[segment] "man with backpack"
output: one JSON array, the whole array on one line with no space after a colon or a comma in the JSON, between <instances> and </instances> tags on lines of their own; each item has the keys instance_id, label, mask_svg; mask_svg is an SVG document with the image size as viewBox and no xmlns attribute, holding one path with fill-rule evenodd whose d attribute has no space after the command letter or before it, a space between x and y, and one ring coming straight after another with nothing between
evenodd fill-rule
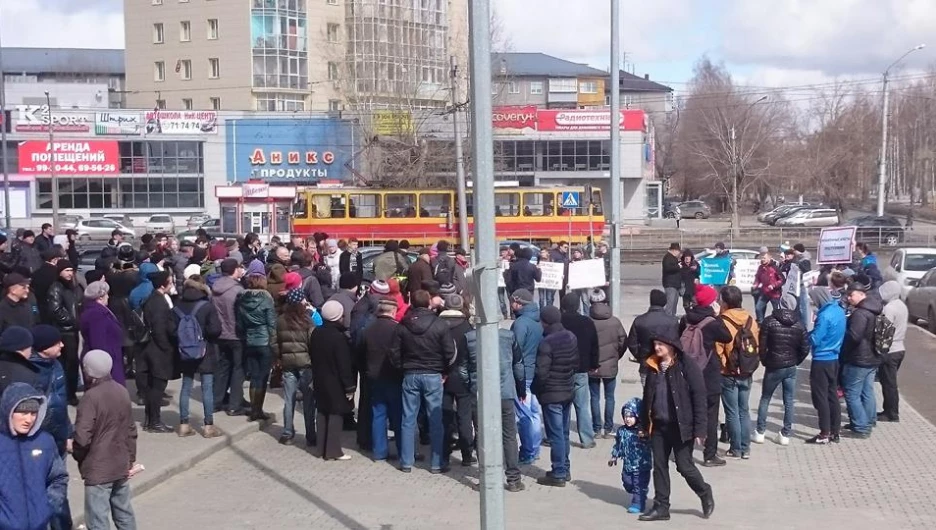
<instances>
[{"instance_id":1,"label":"man with backpack","mask_svg":"<svg viewBox=\"0 0 936 530\"><path fill-rule=\"evenodd\" d=\"M189 403L196 373L200 374L204 418L203 438L219 437L221 433L213 424L214 400L214 372L218 363L217 341L222 331L222 323L217 310L209 301L209 289L203 280L186 279L184 283L182 293L173 309L173 313L182 377L182 384L179 398L180 422L178 429L178 436L186 437L196 433L189 424Z\"/></svg>"},{"instance_id":2,"label":"man with backpack","mask_svg":"<svg viewBox=\"0 0 936 530\"><path fill-rule=\"evenodd\" d=\"M856 438L865 439L870 437L872 428L876 422L876 399L873 386L876 372L881 363L882 357L879 351L877 337L886 335L888 326L891 340L893 338L894 326L882 313L883 309L881 300L876 296L870 296L868 288L872 281L864 275L856 275L846 294L847 302L853 309L848 321L841 354L842 367L841 378L850 424L845 427L851 430ZM892 343L887 343L888 350Z\"/></svg>"},{"instance_id":3,"label":"man with backpack","mask_svg":"<svg viewBox=\"0 0 936 530\"><path fill-rule=\"evenodd\" d=\"M695 298L696 304L688 310L679 325L680 335L680 344L687 360L695 363L702 371L706 389L706 406L707 416L703 458L703 466L708 467L724 466L726 462L717 455L719 413L722 391L721 363L716 353L716 344L731 341L731 335L724 321L718 317L717 299L719 293L710 285L699 285L696 291Z\"/></svg>"},{"instance_id":4,"label":"man with backpack","mask_svg":"<svg viewBox=\"0 0 936 530\"><path fill-rule=\"evenodd\" d=\"M436 281L441 285L449 285L454 284L455 270L456 265L454 259L448 255L449 244L446 240L441 240L435 245L438 252L436 257L431 260L432 272L432 279Z\"/></svg>"},{"instance_id":5,"label":"man with backpack","mask_svg":"<svg viewBox=\"0 0 936 530\"><path fill-rule=\"evenodd\" d=\"M748 459L750 454L750 422L749 401L753 374L759 366L759 350L758 346L759 328L753 316L742 307L743 299L740 289L730 284L721 291L722 310L721 319L726 324L732 340L716 344L716 348L722 367L722 399L725 410L726 426L730 440L730 448L726 455L733 458Z\"/></svg>"},{"instance_id":6,"label":"man with backpack","mask_svg":"<svg viewBox=\"0 0 936 530\"><path fill-rule=\"evenodd\" d=\"M899 396L897 374L905 355L905 341L908 319L908 309L906 305L900 298L902 287L897 281L887 281L880 286L879 292L884 303L882 314L894 325L894 332L892 341L889 351L883 359L879 371L883 397L883 411L877 414L877 420L887 422L899 422Z\"/></svg>"}]
</instances>

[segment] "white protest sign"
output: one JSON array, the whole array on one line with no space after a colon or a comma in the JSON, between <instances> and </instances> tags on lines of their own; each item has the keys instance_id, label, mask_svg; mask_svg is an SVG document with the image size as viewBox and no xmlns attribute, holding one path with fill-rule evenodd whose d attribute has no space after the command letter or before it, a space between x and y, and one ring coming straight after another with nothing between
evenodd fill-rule
<instances>
[{"instance_id":1,"label":"white protest sign","mask_svg":"<svg viewBox=\"0 0 936 530\"><path fill-rule=\"evenodd\" d=\"M605 276L604 259L591 259L569 263L569 276L568 287L571 289L584 289L604 286L607 282Z\"/></svg>"},{"instance_id":2,"label":"white protest sign","mask_svg":"<svg viewBox=\"0 0 936 530\"><path fill-rule=\"evenodd\" d=\"M555 290L561 290L563 285L564 273L564 264L553 262L541 262L537 265L541 271L542 277L542 281L536 283L536 288L540 289Z\"/></svg>"},{"instance_id":3,"label":"white protest sign","mask_svg":"<svg viewBox=\"0 0 936 530\"><path fill-rule=\"evenodd\" d=\"M501 260L500 263L498 273L498 288L506 288L506 282L504 276L504 272L509 269L510 263L508 260Z\"/></svg>"},{"instance_id":4,"label":"white protest sign","mask_svg":"<svg viewBox=\"0 0 936 530\"><path fill-rule=\"evenodd\" d=\"M734 277L735 285L743 289L750 289L755 282L755 277L761 261L754 259L736 259L734 265Z\"/></svg>"},{"instance_id":5,"label":"white protest sign","mask_svg":"<svg viewBox=\"0 0 936 530\"><path fill-rule=\"evenodd\" d=\"M856 227L836 227L832 228L822 228L818 243L817 260L818 264L827 264L850 263L852 259Z\"/></svg>"}]
</instances>

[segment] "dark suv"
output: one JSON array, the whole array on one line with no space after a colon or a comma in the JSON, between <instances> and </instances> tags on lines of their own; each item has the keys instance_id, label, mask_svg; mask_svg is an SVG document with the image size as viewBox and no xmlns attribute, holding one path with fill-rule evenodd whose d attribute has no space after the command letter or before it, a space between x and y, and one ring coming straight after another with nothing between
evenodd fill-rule
<instances>
[{"instance_id":1,"label":"dark suv","mask_svg":"<svg viewBox=\"0 0 936 530\"><path fill-rule=\"evenodd\" d=\"M876 216L871 215L854 218L841 224L844 226L853 226L857 227L856 234L856 239L861 242L876 242L880 245L892 246L896 246L904 241L905 233L904 227L898 219L892 216Z\"/></svg>"}]
</instances>

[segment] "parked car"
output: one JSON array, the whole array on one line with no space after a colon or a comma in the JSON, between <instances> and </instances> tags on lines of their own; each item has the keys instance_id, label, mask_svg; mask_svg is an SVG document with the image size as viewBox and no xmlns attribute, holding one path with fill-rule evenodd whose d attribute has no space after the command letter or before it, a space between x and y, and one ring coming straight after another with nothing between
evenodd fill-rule
<instances>
[{"instance_id":1,"label":"parked car","mask_svg":"<svg viewBox=\"0 0 936 530\"><path fill-rule=\"evenodd\" d=\"M758 216L758 220L767 224L773 225L777 220L788 215L790 215L802 209L811 208L811 206L807 204L795 204L791 205L782 205L767 213Z\"/></svg>"},{"instance_id":2,"label":"parked car","mask_svg":"<svg viewBox=\"0 0 936 530\"><path fill-rule=\"evenodd\" d=\"M853 226L857 227L856 234L856 239L861 242L871 243L875 242L880 245L895 246L904 241L905 234L905 230L900 221L896 217L890 216L876 216L870 215L854 218L842 223L843 226Z\"/></svg>"},{"instance_id":3,"label":"parked car","mask_svg":"<svg viewBox=\"0 0 936 530\"><path fill-rule=\"evenodd\" d=\"M687 201L677 204L682 218L708 219L711 215L711 209L704 201L697 200ZM675 213L671 211L667 218L675 218Z\"/></svg>"},{"instance_id":4,"label":"parked car","mask_svg":"<svg viewBox=\"0 0 936 530\"><path fill-rule=\"evenodd\" d=\"M129 228L133 228L133 222L129 215L123 214L104 214L103 218L109 219L119 223L124 226Z\"/></svg>"},{"instance_id":5,"label":"parked car","mask_svg":"<svg viewBox=\"0 0 936 530\"><path fill-rule=\"evenodd\" d=\"M905 299L908 309L909 321L915 324L921 319L926 320L928 330L936 334L936 269L931 269L922 276L915 288L909 291Z\"/></svg>"},{"instance_id":6,"label":"parked car","mask_svg":"<svg viewBox=\"0 0 936 530\"><path fill-rule=\"evenodd\" d=\"M837 211L833 209L804 209L796 212L791 215L783 217L777 220L774 225L780 227L827 227L839 225L839 216Z\"/></svg>"},{"instance_id":7,"label":"parked car","mask_svg":"<svg viewBox=\"0 0 936 530\"><path fill-rule=\"evenodd\" d=\"M146 222L146 231L149 233L161 233L170 234L175 232L175 227L173 218L169 215L156 214L158 215L152 215Z\"/></svg>"},{"instance_id":8,"label":"parked car","mask_svg":"<svg viewBox=\"0 0 936 530\"><path fill-rule=\"evenodd\" d=\"M79 222L84 218L79 215L65 215L60 217L59 226L55 228L57 232L64 233L65 230L72 229L76 229Z\"/></svg>"},{"instance_id":9,"label":"parked car","mask_svg":"<svg viewBox=\"0 0 936 530\"><path fill-rule=\"evenodd\" d=\"M936 248L906 248L895 251L891 258L889 265L898 275L903 288L903 296L906 296L920 281L927 271L936 267Z\"/></svg>"},{"instance_id":10,"label":"parked car","mask_svg":"<svg viewBox=\"0 0 936 530\"><path fill-rule=\"evenodd\" d=\"M192 230L199 228L204 222L211 220L210 216L206 214L195 214L190 217L187 221L187 229Z\"/></svg>"},{"instance_id":11,"label":"parked car","mask_svg":"<svg viewBox=\"0 0 936 530\"><path fill-rule=\"evenodd\" d=\"M110 239L111 235L114 230L120 230L125 239L132 239L136 236L133 230L118 223L110 219L100 218L94 219L83 219L78 222L75 229L78 233L78 240L82 242L99 241L105 241Z\"/></svg>"}]
</instances>

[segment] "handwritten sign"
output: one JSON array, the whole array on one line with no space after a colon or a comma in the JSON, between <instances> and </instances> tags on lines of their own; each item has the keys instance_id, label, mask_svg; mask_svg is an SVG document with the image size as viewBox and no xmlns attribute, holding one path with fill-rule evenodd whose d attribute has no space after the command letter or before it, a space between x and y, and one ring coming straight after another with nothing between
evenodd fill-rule
<instances>
[{"instance_id":1,"label":"handwritten sign","mask_svg":"<svg viewBox=\"0 0 936 530\"><path fill-rule=\"evenodd\" d=\"M508 270L510 265L510 262L506 260L501 260L500 263L498 273L498 288L506 288L506 282L504 276L504 272Z\"/></svg>"},{"instance_id":2,"label":"handwritten sign","mask_svg":"<svg viewBox=\"0 0 936 530\"><path fill-rule=\"evenodd\" d=\"M584 289L603 286L608 282L605 276L604 259L591 259L569 263L569 276L568 287L571 289Z\"/></svg>"},{"instance_id":3,"label":"handwritten sign","mask_svg":"<svg viewBox=\"0 0 936 530\"><path fill-rule=\"evenodd\" d=\"M542 277L542 281L535 284L538 289L557 290L561 290L563 285L564 273L564 264L552 262L541 262L538 266L541 271Z\"/></svg>"},{"instance_id":4,"label":"handwritten sign","mask_svg":"<svg viewBox=\"0 0 936 530\"><path fill-rule=\"evenodd\" d=\"M756 273L760 265L760 261L756 259L735 259L734 276L734 284L743 290L749 290L755 281Z\"/></svg>"},{"instance_id":5,"label":"handwritten sign","mask_svg":"<svg viewBox=\"0 0 936 530\"><path fill-rule=\"evenodd\" d=\"M852 260L856 227L835 227L831 228L822 228L818 243L817 260L818 264L827 264L850 263Z\"/></svg>"}]
</instances>

